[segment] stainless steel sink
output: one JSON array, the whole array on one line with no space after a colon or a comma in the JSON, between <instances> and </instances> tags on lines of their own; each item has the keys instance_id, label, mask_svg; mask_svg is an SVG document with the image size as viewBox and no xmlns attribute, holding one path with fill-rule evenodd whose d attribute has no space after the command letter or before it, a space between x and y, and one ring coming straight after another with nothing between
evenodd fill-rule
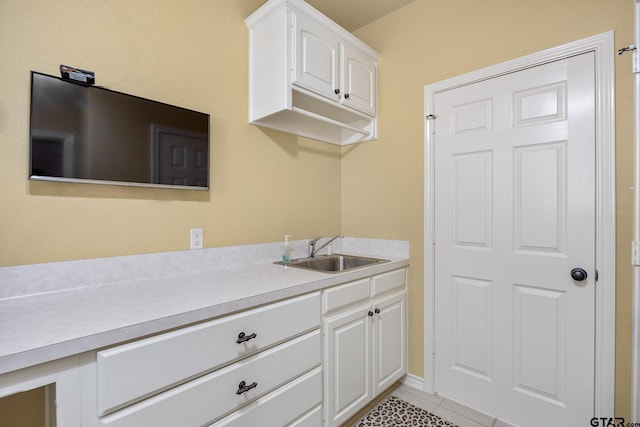
<instances>
[{"instance_id":1,"label":"stainless steel sink","mask_svg":"<svg viewBox=\"0 0 640 427\"><path fill-rule=\"evenodd\" d=\"M388 261L389 260L348 255L336 254L331 255L321 255L311 258L307 258L292 260L290 266L293 267L329 273L335 273L342 272L378 263L390 262ZM276 264L282 264L282 262L276 262Z\"/></svg>"}]
</instances>

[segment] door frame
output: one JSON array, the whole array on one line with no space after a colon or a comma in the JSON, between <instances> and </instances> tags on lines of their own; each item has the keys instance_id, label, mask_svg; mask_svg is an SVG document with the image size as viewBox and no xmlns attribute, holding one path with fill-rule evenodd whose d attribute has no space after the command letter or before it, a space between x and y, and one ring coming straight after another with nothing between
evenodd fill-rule
<instances>
[{"instance_id":1,"label":"door frame","mask_svg":"<svg viewBox=\"0 0 640 427\"><path fill-rule=\"evenodd\" d=\"M612 417L614 413L615 371L616 236L615 183L615 113L614 90L614 32L610 31L451 78L425 86L424 91L425 122L424 131L425 149L424 170L424 307L424 378L423 391L430 393L438 392L435 388L435 281L434 273L435 245L433 239L435 227L434 215L435 209L434 165L435 161L434 114L434 101L437 94L446 91L588 52L595 52L595 90L596 200L596 267L599 275L595 291L595 389L594 416Z\"/></svg>"}]
</instances>

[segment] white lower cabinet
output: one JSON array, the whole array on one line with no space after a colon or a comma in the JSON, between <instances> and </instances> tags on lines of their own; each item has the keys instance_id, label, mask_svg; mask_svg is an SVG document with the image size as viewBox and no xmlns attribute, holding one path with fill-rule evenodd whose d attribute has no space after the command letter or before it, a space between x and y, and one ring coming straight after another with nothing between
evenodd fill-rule
<instances>
[{"instance_id":1,"label":"white lower cabinet","mask_svg":"<svg viewBox=\"0 0 640 427\"><path fill-rule=\"evenodd\" d=\"M288 383L303 373L320 365L321 344L320 332L317 330L295 339L199 378L110 415L101 418L99 425L118 427L163 426L199 426L204 425L281 386Z\"/></svg>"},{"instance_id":2,"label":"white lower cabinet","mask_svg":"<svg viewBox=\"0 0 640 427\"><path fill-rule=\"evenodd\" d=\"M406 373L406 327L405 318L406 314L405 301L405 291L385 297L376 299L373 304L375 316L373 322L372 338L373 364L373 370L372 383L374 396L385 390Z\"/></svg>"},{"instance_id":3,"label":"white lower cabinet","mask_svg":"<svg viewBox=\"0 0 640 427\"><path fill-rule=\"evenodd\" d=\"M313 293L271 304L159 335L97 352L98 414L102 416L185 381L259 352L267 348L320 326L319 293ZM296 322L282 322L283 319L296 319Z\"/></svg>"},{"instance_id":4,"label":"white lower cabinet","mask_svg":"<svg viewBox=\"0 0 640 427\"><path fill-rule=\"evenodd\" d=\"M186 327L98 351L89 352L1 376L0 397L38 386L55 384L58 425L93 427L146 427L205 426L228 427L277 426L331 427L340 425L406 373L406 268L388 272Z\"/></svg>"},{"instance_id":5,"label":"white lower cabinet","mask_svg":"<svg viewBox=\"0 0 640 427\"><path fill-rule=\"evenodd\" d=\"M322 421L321 407L322 403L322 367L317 368L264 397L244 407L218 422L211 425L213 427L242 427L265 426L300 426L317 427L321 425Z\"/></svg>"},{"instance_id":6,"label":"white lower cabinet","mask_svg":"<svg viewBox=\"0 0 640 427\"><path fill-rule=\"evenodd\" d=\"M406 343L406 269L400 269L325 290L323 294L324 376L324 420L327 427L338 426L346 421L381 392L398 380L406 373L407 360Z\"/></svg>"},{"instance_id":7,"label":"white lower cabinet","mask_svg":"<svg viewBox=\"0 0 640 427\"><path fill-rule=\"evenodd\" d=\"M218 426L285 425L321 425L322 385L322 351L320 293L315 292L122 345L100 351L94 354L83 369L83 382L93 395L83 397L84 425L106 427Z\"/></svg>"},{"instance_id":8,"label":"white lower cabinet","mask_svg":"<svg viewBox=\"0 0 640 427\"><path fill-rule=\"evenodd\" d=\"M359 409L372 399L371 374L372 365L371 338L371 321L366 314L370 311L370 304L358 306L338 315L328 317L324 322L325 346L325 406L327 426L339 425L345 421Z\"/></svg>"}]
</instances>

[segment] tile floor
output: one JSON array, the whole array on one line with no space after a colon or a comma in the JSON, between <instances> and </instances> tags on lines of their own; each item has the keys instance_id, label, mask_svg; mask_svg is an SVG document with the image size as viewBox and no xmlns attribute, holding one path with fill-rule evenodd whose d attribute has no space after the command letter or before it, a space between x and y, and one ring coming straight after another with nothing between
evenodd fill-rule
<instances>
[{"instance_id":1,"label":"tile floor","mask_svg":"<svg viewBox=\"0 0 640 427\"><path fill-rule=\"evenodd\" d=\"M342 426L352 426L365 415L382 400L391 394L412 404L436 415L461 427L516 427L510 424L483 413L450 400L438 395L431 395L402 384L393 387L361 411L346 423Z\"/></svg>"}]
</instances>

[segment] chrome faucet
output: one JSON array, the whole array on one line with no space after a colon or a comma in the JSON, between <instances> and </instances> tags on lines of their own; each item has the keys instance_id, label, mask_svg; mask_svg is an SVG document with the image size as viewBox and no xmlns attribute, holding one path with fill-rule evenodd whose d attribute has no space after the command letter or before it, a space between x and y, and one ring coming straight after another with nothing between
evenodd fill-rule
<instances>
[{"instance_id":1,"label":"chrome faucet","mask_svg":"<svg viewBox=\"0 0 640 427\"><path fill-rule=\"evenodd\" d=\"M325 247L330 244L335 240L339 238L345 237L341 234L332 238L318 247L316 247L317 244L319 240L323 238L322 236L319 236L309 241L308 250L308 257L313 258L317 253L319 251Z\"/></svg>"}]
</instances>

